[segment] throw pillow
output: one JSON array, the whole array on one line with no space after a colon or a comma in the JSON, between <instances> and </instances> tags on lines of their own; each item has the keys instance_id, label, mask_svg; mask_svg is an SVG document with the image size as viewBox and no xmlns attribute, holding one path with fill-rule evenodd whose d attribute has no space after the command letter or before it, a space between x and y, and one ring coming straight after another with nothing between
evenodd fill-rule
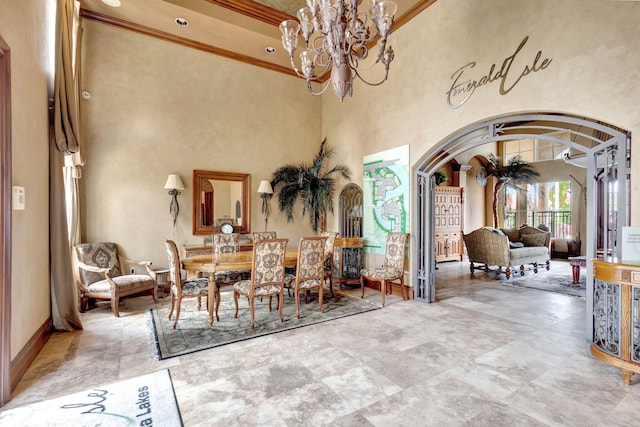
<instances>
[{"instance_id":1,"label":"throw pillow","mask_svg":"<svg viewBox=\"0 0 640 427\"><path fill-rule=\"evenodd\" d=\"M524 244L526 246L544 246L546 241L547 235L546 233L533 233L531 234L523 234L520 239Z\"/></svg>"},{"instance_id":2,"label":"throw pillow","mask_svg":"<svg viewBox=\"0 0 640 427\"><path fill-rule=\"evenodd\" d=\"M512 242L510 241L509 243L510 249L521 248L525 246L524 243L520 242Z\"/></svg>"},{"instance_id":3,"label":"throw pillow","mask_svg":"<svg viewBox=\"0 0 640 427\"><path fill-rule=\"evenodd\" d=\"M517 229L506 229L504 228L500 230L502 230L504 234L506 234L511 242L515 242L520 240L520 231Z\"/></svg>"},{"instance_id":4,"label":"throw pillow","mask_svg":"<svg viewBox=\"0 0 640 427\"><path fill-rule=\"evenodd\" d=\"M500 230L493 227L488 226L484 226L483 229L494 232L495 233L501 236L502 236L506 235Z\"/></svg>"}]
</instances>

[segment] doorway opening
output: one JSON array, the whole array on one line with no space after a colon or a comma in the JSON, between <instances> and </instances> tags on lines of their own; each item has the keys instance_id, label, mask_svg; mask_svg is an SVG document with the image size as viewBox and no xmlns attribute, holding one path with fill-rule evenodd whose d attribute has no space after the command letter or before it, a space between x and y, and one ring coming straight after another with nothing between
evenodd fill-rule
<instances>
[{"instance_id":1,"label":"doorway opening","mask_svg":"<svg viewBox=\"0 0 640 427\"><path fill-rule=\"evenodd\" d=\"M435 241L434 197L437 172L457 162L458 182L465 186L471 186L486 180L486 187L491 188L491 181L476 168L464 162L475 157L492 155L505 156L505 145L517 141L534 141L540 147L554 147L551 161L559 165L571 164L579 166L584 174L580 177L575 176L577 183L572 194L581 201L582 205L578 213L584 254L589 259L595 258L598 253L615 256L619 254L618 236L622 227L630 224L630 160L631 138L630 132L593 119L567 114L537 113L507 115L469 125L437 144L417 162L412 174L414 192L412 202L414 237L412 241L412 277L415 299L424 302L434 302L436 294L435 283L436 265L435 256L437 249ZM592 306L592 266L587 265L587 311L589 316ZM466 234L479 224L476 219L471 218L467 208L464 221ZM492 225L484 218L481 225ZM547 181L541 176L541 182Z\"/></svg>"}]
</instances>

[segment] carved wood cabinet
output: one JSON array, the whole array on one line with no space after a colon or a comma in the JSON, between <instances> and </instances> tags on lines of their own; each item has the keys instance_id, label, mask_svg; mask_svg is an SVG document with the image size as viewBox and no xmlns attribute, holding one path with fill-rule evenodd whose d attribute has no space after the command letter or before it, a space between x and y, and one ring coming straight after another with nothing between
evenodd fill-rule
<instances>
[{"instance_id":1,"label":"carved wood cabinet","mask_svg":"<svg viewBox=\"0 0 640 427\"><path fill-rule=\"evenodd\" d=\"M462 235L464 210L463 189L459 187L439 186L435 188L434 200L435 250L436 262L451 261L461 261L464 249Z\"/></svg>"},{"instance_id":2,"label":"carved wood cabinet","mask_svg":"<svg viewBox=\"0 0 640 427\"><path fill-rule=\"evenodd\" d=\"M597 358L619 368L623 375L624 382L630 385L633 374L640 373L640 265L594 260L593 331L593 341L590 347L591 353Z\"/></svg>"}]
</instances>

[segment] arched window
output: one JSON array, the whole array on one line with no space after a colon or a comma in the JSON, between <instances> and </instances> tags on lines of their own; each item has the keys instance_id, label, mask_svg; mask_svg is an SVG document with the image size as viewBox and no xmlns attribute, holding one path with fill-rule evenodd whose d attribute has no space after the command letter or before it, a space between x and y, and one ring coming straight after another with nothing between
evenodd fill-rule
<instances>
[{"instance_id":1,"label":"arched window","mask_svg":"<svg viewBox=\"0 0 640 427\"><path fill-rule=\"evenodd\" d=\"M350 183L345 186L340 195L339 203L340 209L340 213L339 217L340 221L340 235L343 237L362 237L363 199L362 189L358 185Z\"/></svg>"}]
</instances>

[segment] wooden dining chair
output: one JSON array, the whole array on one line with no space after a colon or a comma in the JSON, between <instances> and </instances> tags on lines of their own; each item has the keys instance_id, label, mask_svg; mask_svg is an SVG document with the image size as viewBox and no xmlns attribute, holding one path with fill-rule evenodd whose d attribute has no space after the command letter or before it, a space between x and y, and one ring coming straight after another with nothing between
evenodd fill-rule
<instances>
[{"instance_id":1,"label":"wooden dining chair","mask_svg":"<svg viewBox=\"0 0 640 427\"><path fill-rule=\"evenodd\" d=\"M266 231L264 232L253 232L252 235L253 241L254 243L258 241L269 239L276 239L277 237L277 232L273 231Z\"/></svg>"},{"instance_id":2,"label":"wooden dining chair","mask_svg":"<svg viewBox=\"0 0 640 427\"><path fill-rule=\"evenodd\" d=\"M382 267L374 267L361 270L361 279L362 299L364 296L364 290L365 280L381 282L381 296L382 306L385 306L385 296L389 282L397 282L400 284L403 300L405 300L404 271L405 255L406 242L409 235L406 233L392 232L387 235L384 262Z\"/></svg>"},{"instance_id":3,"label":"wooden dining chair","mask_svg":"<svg viewBox=\"0 0 640 427\"><path fill-rule=\"evenodd\" d=\"M300 318L300 292L305 290L305 304L307 301L307 297L311 290L318 289L318 295L320 311L324 313L323 302L323 294L325 271L325 248L327 237L304 237L299 240L298 253L295 279L292 284L296 305L296 312L297 318Z\"/></svg>"},{"instance_id":4,"label":"wooden dining chair","mask_svg":"<svg viewBox=\"0 0 640 427\"><path fill-rule=\"evenodd\" d=\"M213 235L213 245L214 253L224 253L239 252L240 247L239 242L239 234L237 233L223 234L225 233L218 233Z\"/></svg>"},{"instance_id":5,"label":"wooden dining chair","mask_svg":"<svg viewBox=\"0 0 640 427\"><path fill-rule=\"evenodd\" d=\"M179 318L183 298L197 298L197 309L201 310L201 297L204 296L207 298L207 308L208 306L208 278L195 278L183 281L181 280L180 267L180 261L178 251L175 243L171 240L165 240L165 247L167 254L170 273L171 287L171 308L168 318L171 319L175 308L176 312L175 321L172 328L176 329ZM216 292L219 293L218 287L216 285Z\"/></svg>"},{"instance_id":6,"label":"wooden dining chair","mask_svg":"<svg viewBox=\"0 0 640 427\"><path fill-rule=\"evenodd\" d=\"M234 300L236 309L235 314L236 319L238 315L238 299L240 295L247 296L249 303L251 321L251 328L254 329L255 325L255 297L273 296L277 295L279 299L278 306L281 321L284 321L282 310L284 299L285 255L288 239L270 239L259 241L254 243L251 277L249 280L243 280L239 281L234 284Z\"/></svg>"},{"instance_id":7,"label":"wooden dining chair","mask_svg":"<svg viewBox=\"0 0 640 427\"><path fill-rule=\"evenodd\" d=\"M329 280L330 295L333 296L333 284L332 277L333 279L334 257L334 249L335 243L338 233L336 232L331 232L325 231L320 234L321 237L326 237L324 252L324 269L325 273L324 278Z\"/></svg>"}]
</instances>

